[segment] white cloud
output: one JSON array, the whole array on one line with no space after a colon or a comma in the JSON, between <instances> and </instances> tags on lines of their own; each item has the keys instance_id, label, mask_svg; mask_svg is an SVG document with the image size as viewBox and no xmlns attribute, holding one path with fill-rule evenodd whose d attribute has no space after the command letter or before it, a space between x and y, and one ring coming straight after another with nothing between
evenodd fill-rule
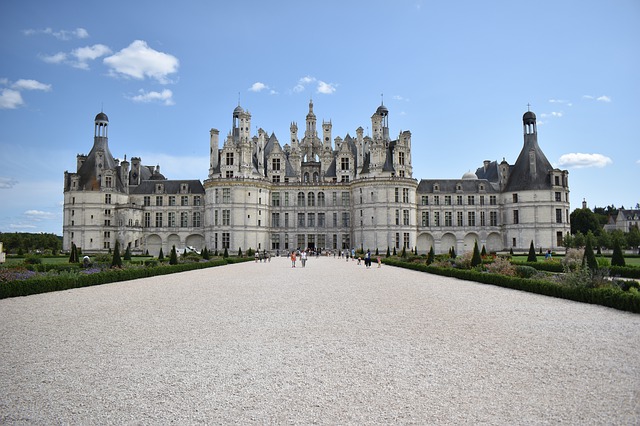
<instances>
[{"instance_id":1,"label":"white cloud","mask_svg":"<svg viewBox=\"0 0 640 426\"><path fill-rule=\"evenodd\" d=\"M541 113L540 116L543 119L550 117L560 118L561 117L565 114L561 111L559 112Z\"/></svg>"},{"instance_id":2,"label":"white cloud","mask_svg":"<svg viewBox=\"0 0 640 426\"><path fill-rule=\"evenodd\" d=\"M24 215L31 219L36 221L46 219L51 219L56 217L56 214L54 213L44 211L36 210L28 210L24 212Z\"/></svg>"},{"instance_id":3,"label":"white cloud","mask_svg":"<svg viewBox=\"0 0 640 426\"><path fill-rule=\"evenodd\" d=\"M605 102L607 103L611 102L611 98L605 95L603 95L595 99L598 101Z\"/></svg>"},{"instance_id":4,"label":"white cloud","mask_svg":"<svg viewBox=\"0 0 640 426\"><path fill-rule=\"evenodd\" d=\"M51 55L42 55L40 56L43 61L49 63L55 64L64 63L67 59L67 54L63 52L58 52L58 53Z\"/></svg>"},{"instance_id":5,"label":"white cloud","mask_svg":"<svg viewBox=\"0 0 640 426\"><path fill-rule=\"evenodd\" d=\"M570 106L572 106L572 104L571 102L567 100L557 99L549 99L549 102L552 103L556 103L565 105Z\"/></svg>"},{"instance_id":6,"label":"white cloud","mask_svg":"<svg viewBox=\"0 0 640 426\"><path fill-rule=\"evenodd\" d=\"M20 79L13 84L12 87L17 90L34 90L51 91L51 85L42 83L35 80L29 79Z\"/></svg>"},{"instance_id":7,"label":"white cloud","mask_svg":"<svg viewBox=\"0 0 640 426\"><path fill-rule=\"evenodd\" d=\"M136 40L128 46L115 54L104 59L104 63L109 67L112 75L121 75L141 80L147 77L155 79L161 84L165 84L169 83L168 75L178 72L179 61L175 56L165 53L157 51L149 47L145 41L140 40Z\"/></svg>"},{"instance_id":8,"label":"white cloud","mask_svg":"<svg viewBox=\"0 0 640 426\"><path fill-rule=\"evenodd\" d=\"M269 87L265 84L261 82L257 82L253 84L248 90L254 92L259 92L266 89L269 89Z\"/></svg>"},{"instance_id":9,"label":"white cloud","mask_svg":"<svg viewBox=\"0 0 640 426\"><path fill-rule=\"evenodd\" d=\"M326 94L331 94L335 92L337 87L337 84L333 83L327 83L319 80L317 88L317 93Z\"/></svg>"},{"instance_id":10,"label":"white cloud","mask_svg":"<svg viewBox=\"0 0 640 426\"><path fill-rule=\"evenodd\" d=\"M42 30L32 29L28 29L23 31L24 34L28 36L34 35L41 34L51 35L60 40L81 39L88 38L89 35L86 29L82 28L77 28L74 30L65 30L55 31L51 28L40 29Z\"/></svg>"},{"instance_id":11,"label":"white cloud","mask_svg":"<svg viewBox=\"0 0 640 426\"><path fill-rule=\"evenodd\" d=\"M160 92L155 91L147 92L141 89L140 94L129 98L135 102L147 103L152 102L159 102L165 105L169 106L174 104L173 97L172 99L173 94L171 90L165 89Z\"/></svg>"},{"instance_id":12,"label":"white cloud","mask_svg":"<svg viewBox=\"0 0 640 426\"><path fill-rule=\"evenodd\" d=\"M34 225L26 224L13 224L13 223L9 225L10 228L15 229L33 229L38 228Z\"/></svg>"},{"instance_id":13,"label":"white cloud","mask_svg":"<svg viewBox=\"0 0 640 426\"><path fill-rule=\"evenodd\" d=\"M19 91L11 89L3 89L0 93L0 109L14 109L24 105L24 102L21 95Z\"/></svg>"},{"instance_id":14,"label":"white cloud","mask_svg":"<svg viewBox=\"0 0 640 426\"><path fill-rule=\"evenodd\" d=\"M391 98L398 101L403 101L408 102L411 100L403 97L399 95L395 95Z\"/></svg>"},{"instance_id":15,"label":"white cloud","mask_svg":"<svg viewBox=\"0 0 640 426\"><path fill-rule=\"evenodd\" d=\"M293 91L297 93L304 91L306 86L316 81L316 78L311 76L306 76L301 78L296 86L294 86Z\"/></svg>"},{"instance_id":16,"label":"white cloud","mask_svg":"<svg viewBox=\"0 0 640 426\"><path fill-rule=\"evenodd\" d=\"M71 54L76 60L69 63L74 67L82 69L89 69L88 62L96 59L102 56L112 53L111 49L105 45L99 44L94 44L96 45L78 48L73 50Z\"/></svg>"},{"instance_id":17,"label":"white cloud","mask_svg":"<svg viewBox=\"0 0 640 426\"><path fill-rule=\"evenodd\" d=\"M601 154L573 153L569 153L561 156L559 160L559 165L564 167L583 168L594 167L601 168L613 163L612 159Z\"/></svg>"},{"instance_id":18,"label":"white cloud","mask_svg":"<svg viewBox=\"0 0 640 426\"><path fill-rule=\"evenodd\" d=\"M6 189L14 187L18 182L18 181L12 178L0 176L0 189Z\"/></svg>"}]
</instances>

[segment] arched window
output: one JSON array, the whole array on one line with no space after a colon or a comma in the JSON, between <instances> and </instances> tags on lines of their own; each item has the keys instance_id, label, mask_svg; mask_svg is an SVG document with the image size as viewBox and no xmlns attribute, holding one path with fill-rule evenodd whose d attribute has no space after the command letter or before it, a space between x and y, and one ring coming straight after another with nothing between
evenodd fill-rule
<instances>
[{"instance_id":1,"label":"arched window","mask_svg":"<svg viewBox=\"0 0 640 426\"><path fill-rule=\"evenodd\" d=\"M317 172L314 172L313 175L313 182L316 183L318 182L319 178L319 176Z\"/></svg>"},{"instance_id":2,"label":"arched window","mask_svg":"<svg viewBox=\"0 0 640 426\"><path fill-rule=\"evenodd\" d=\"M325 205L325 196L324 192L319 192L317 198L317 203L319 207L324 207Z\"/></svg>"},{"instance_id":3,"label":"arched window","mask_svg":"<svg viewBox=\"0 0 640 426\"><path fill-rule=\"evenodd\" d=\"M299 192L298 195L298 206L304 206L305 204L305 196L303 192Z\"/></svg>"},{"instance_id":4,"label":"arched window","mask_svg":"<svg viewBox=\"0 0 640 426\"><path fill-rule=\"evenodd\" d=\"M309 207L311 207L315 206L315 195L313 192L309 192L307 196L307 202Z\"/></svg>"},{"instance_id":5,"label":"arched window","mask_svg":"<svg viewBox=\"0 0 640 426\"><path fill-rule=\"evenodd\" d=\"M305 172L303 176L303 181L306 183L310 182L309 181L309 173L307 172Z\"/></svg>"}]
</instances>

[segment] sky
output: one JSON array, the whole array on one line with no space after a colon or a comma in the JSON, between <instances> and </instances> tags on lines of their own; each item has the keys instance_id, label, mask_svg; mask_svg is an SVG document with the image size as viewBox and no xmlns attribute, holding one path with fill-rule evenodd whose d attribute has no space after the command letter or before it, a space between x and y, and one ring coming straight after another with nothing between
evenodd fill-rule
<instances>
[{"instance_id":1,"label":"sky","mask_svg":"<svg viewBox=\"0 0 640 426\"><path fill-rule=\"evenodd\" d=\"M640 4L639 0L442 1L418 0L290 1L236 0L227 2L186 0L161 2L144 0L107 2L30 0L3 0L0 4L0 232L44 232L62 235L63 171L76 172L76 154L87 154L93 145L94 117L102 111L109 116L109 148L116 158L140 156L144 165L159 165L167 179L207 179L210 128L217 128L222 140L232 126L232 111L239 104L252 115L252 135L260 128L276 135L282 146L288 142L291 121L303 129L310 99L319 122L332 120L333 137L355 136L358 126L369 132L372 114L382 102L389 110L390 136L395 137L407 129L412 133L413 178L419 179L457 179L489 160L515 162L523 144L522 115L530 108L537 116L539 145L554 167L569 171L571 210L580 208L584 198L590 208L612 205L633 208L640 200L640 191L635 176L640 170L640 107Z\"/></svg>"}]
</instances>

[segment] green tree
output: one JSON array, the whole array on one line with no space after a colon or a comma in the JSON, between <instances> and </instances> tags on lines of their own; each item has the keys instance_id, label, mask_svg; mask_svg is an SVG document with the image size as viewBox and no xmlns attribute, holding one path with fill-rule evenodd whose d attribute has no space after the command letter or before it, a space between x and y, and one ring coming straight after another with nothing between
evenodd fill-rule
<instances>
[{"instance_id":1,"label":"green tree","mask_svg":"<svg viewBox=\"0 0 640 426\"><path fill-rule=\"evenodd\" d=\"M537 259L533 241L532 239L531 241L528 255L527 262L537 262Z\"/></svg>"},{"instance_id":2,"label":"green tree","mask_svg":"<svg viewBox=\"0 0 640 426\"><path fill-rule=\"evenodd\" d=\"M379 256L379 252L378 248L376 248L375 253L376 256Z\"/></svg>"},{"instance_id":3,"label":"green tree","mask_svg":"<svg viewBox=\"0 0 640 426\"><path fill-rule=\"evenodd\" d=\"M586 245L586 238L584 234L582 232L578 231L574 236L574 247L578 248L587 246Z\"/></svg>"},{"instance_id":4,"label":"green tree","mask_svg":"<svg viewBox=\"0 0 640 426\"><path fill-rule=\"evenodd\" d=\"M485 257L487 254L486 249L484 244L482 247L481 254L480 252L481 256L481 257Z\"/></svg>"},{"instance_id":5,"label":"green tree","mask_svg":"<svg viewBox=\"0 0 640 426\"><path fill-rule=\"evenodd\" d=\"M450 256L453 260L454 259L457 257L457 254L455 250L455 247L452 246L450 252Z\"/></svg>"},{"instance_id":6,"label":"green tree","mask_svg":"<svg viewBox=\"0 0 640 426\"><path fill-rule=\"evenodd\" d=\"M622 251L620 244L620 242L618 239L614 239L613 246L613 252L611 260L611 265L614 266L625 266L626 264Z\"/></svg>"},{"instance_id":7,"label":"green tree","mask_svg":"<svg viewBox=\"0 0 640 426\"><path fill-rule=\"evenodd\" d=\"M602 227L596 215L589 208L581 208L573 211L570 216L571 226L571 233L575 234L580 231L584 236L591 230L594 235L599 235L601 231Z\"/></svg>"},{"instance_id":8,"label":"green tree","mask_svg":"<svg viewBox=\"0 0 640 426\"><path fill-rule=\"evenodd\" d=\"M223 258L227 258L229 257L227 248L225 247L223 255Z\"/></svg>"},{"instance_id":9,"label":"green tree","mask_svg":"<svg viewBox=\"0 0 640 426\"><path fill-rule=\"evenodd\" d=\"M178 264L178 261L177 252L174 244L170 253L169 265L174 265Z\"/></svg>"},{"instance_id":10,"label":"green tree","mask_svg":"<svg viewBox=\"0 0 640 426\"><path fill-rule=\"evenodd\" d=\"M127 246L124 256L124 260L129 261L130 261L132 256L131 254L130 245L131 247L130 242Z\"/></svg>"},{"instance_id":11,"label":"green tree","mask_svg":"<svg viewBox=\"0 0 640 426\"><path fill-rule=\"evenodd\" d=\"M389 246L387 247L386 256L387 258L391 256L389 255L391 255Z\"/></svg>"},{"instance_id":12,"label":"green tree","mask_svg":"<svg viewBox=\"0 0 640 426\"><path fill-rule=\"evenodd\" d=\"M161 246L160 251L158 256L158 260L160 261L164 261L164 256L162 247Z\"/></svg>"},{"instance_id":13,"label":"green tree","mask_svg":"<svg viewBox=\"0 0 640 426\"><path fill-rule=\"evenodd\" d=\"M242 249L239 247L238 253L238 257L242 257Z\"/></svg>"},{"instance_id":14,"label":"green tree","mask_svg":"<svg viewBox=\"0 0 640 426\"><path fill-rule=\"evenodd\" d=\"M627 245L631 248L635 250L637 250L640 245L640 231L637 226L632 226L630 230L627 234L626 237Z\"/></svg>"},{"instance_id":15,"label":"green tree","mask_svg":"<svg viewBox=\"0 0 640 426\"><path fill-rule=\"evenodd\" d=\"M427 256L427 259L426 264L428 265L432 264L435 260L435 254L433 246L431 246Z\"/></svg>"},{"instance_id":16,"label":"green tree","mask_svg":"<svg viewBox=\"0 0 640 426\"><path fill-rule=\"evenodd\" d=\"M599 247L610 248L612 247L612 243L613 243L610 232L602 232L597 238L597 243Z\"/></svg>"},{"instance_id":17,"label":"green tree","mask_svg":"<svg viewBox=\"0 0 640 426\"><path fill-rule=\"evenodd\" d=\"M114 251L112 259L111 267L116 267L121 268L122 266L122 261L120 253L120 244L118 240L116 240Z\"/></svg>"},{"instance_id":18,"label":"green tree","mask_svg":"<svg viewBox=\"0 0 640 426\"><path fill-rule=\"evenodd\" d=\"M202 251L202 258L206 260L210 260L210 254L206 246L205 246L203 250Z\"/></svg>"},{"instance_id":19,"label":"green tree","mask_svg":"<svg viewBox=\"0 0 640 426\"><path fill-rule=\"evenodd\" d=\"M402 249L401 256L402 258L406 258L407 256L405 247L404 245Z\"/></svg>"},{"instance_id":20,"label":"green tree","mask_svg":"<svg viewBox=\"0 0 640 426\"><path fill-rule=\"evenodd\" d=\"M590 239L587 239L582 264L584 266L586 265L590 270L594 271L598 269L598 265L597 260L592 247Z\"/></svg>"},{"instance_id":21,"label":"green tree","mask_svg":"<svg viewBox=\"0 0 640 426\"><path fill-rule=\"evenodd\" d=\"M393 256L397 256L397 254L395 246L394 247L393 252Z\"/></svg>"},{"instance_id":22,"label":"green tree","mask_svg":"<svg viewBox=\"0 0 640 426\"><path fill-rule=\"evenodd\" d=\"M482 260L479 249L478 248L477 239L474 244L473 254L472 257L471 262L471 266L474 267L479 265L482 264Z\"/></svg>"},{"instance_id":23,"label":"green tree","mask_svg":"<svg viewBox=\"0 0 640 426\"><path fill-rule=\"evenodd\" d=\"M77 263L79 262L77 250L75 243L72 243L72 247L70 252L69 263Z\"/></svg>"}]
</instances>

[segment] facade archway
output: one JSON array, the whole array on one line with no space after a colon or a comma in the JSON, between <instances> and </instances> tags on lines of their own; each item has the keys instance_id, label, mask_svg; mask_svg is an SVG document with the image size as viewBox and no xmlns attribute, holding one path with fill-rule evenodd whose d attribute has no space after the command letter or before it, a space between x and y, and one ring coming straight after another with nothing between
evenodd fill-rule
<instances>
[{"instance_id":1,"label":"facade archway","mask_svg":"<svg viewBox=\"0 0 640 426\"><path fill-rule=\"evenodd\" d=\"M441 237L440 244L440 249L441 253L445 253L449 251L452 247L455 249L456 253L458 253L457 240L454 234L450 233L446 233Z\"/></svg>"},{"instance_id":2,"label":"facade archway","mask_svg":"<svg viewBox=\"0 0 640 426\"><path fill-rule=\"evenodd\" d=\"M417 236L417 249L419 254L424 254L428 253L431 247L434 247L435 251L435 241L432 235L428 233L423 233Z\"/></svg>"},{"instance_id":3,"label":"facade archway","mask_svg":"<svg viewBox=\"0 0 640 426\"><path fill-rule=\"evenodd\" d=\"M194 234L195 235L189 235L186 239L186 246L195 248L197 251L201 251L204 247L205 243L205 240L203 236Z\"/></svg>"},{"instance_id":4,"label":"facade archway","mask_svg":"<svg viewBox=\"0 0 640 426\"><path fill-rule=\"evenodd\" d=\"M175 244L176 250L178 250L183 247L181 247L180 237L176 234L170 234L167 239L167 252L171 252L170 251Z\"/></svg>"},{"instance_id":5,"label":"facade archway","mask_svg":"<svg viewBox=\"0 0 640 426\"><path fill-rule=\"evenodd\" d=\"M153 234L146 237L146 250L148 250L149 254L156 257L159 255L160 250L162 247L162 240L160 236L156 234Z\"/></svg>"},{"instance_id":6,"label":"facade archway","mask_svg":"<svg viewBox=\"0 0 640 426\"><path fill-rule=\"evenodd\" d=\"M474 248L475 243L477 240L478 244L479 250L481 250L481 244L479 236L475 233L472 232L465 235L464 240L464 245L463 252L472 252Z\"/></svg>"},{"instance_id":7,"label":"facade archway","mask_svg":"<svg viewBox=\"0 0 640 426\"><path fill-rule=\"evenodd\" d=\"M499 251L503 249L503 243L500 234L493 232L488 235L485 247L488 253L495 252Z\"/></svg>"}]
</instances>

